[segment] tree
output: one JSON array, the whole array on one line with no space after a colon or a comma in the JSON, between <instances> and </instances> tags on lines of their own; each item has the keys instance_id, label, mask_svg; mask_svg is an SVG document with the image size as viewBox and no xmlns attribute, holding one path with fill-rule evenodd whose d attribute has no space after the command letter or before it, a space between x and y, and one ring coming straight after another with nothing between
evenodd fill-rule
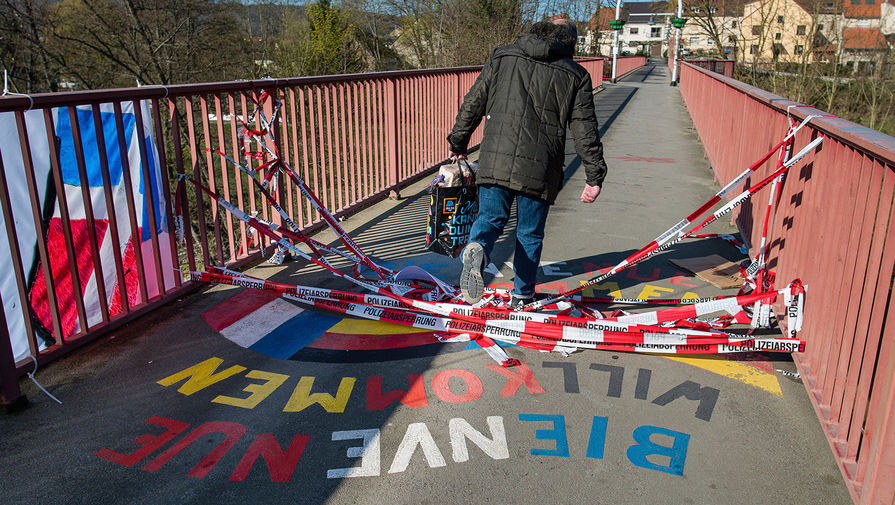
<instances>
[{"instance_id":1,"label":"tree","mask_svg":"<svg viewBox=\"0 0 895 505\"><path fill-rule=\"evenodd\" d=\"M864 119L863 123L870 128L885 131L891 134L895 128L892 118L892 112L895 105L895 90L893 66L895 59L891 48L885 51L880 51L875 60L870 72L855 79L852 85L857 95L853 108L866 109L857 111Z\"/></svg>"},{"instance_id":2,"label":"tree","mask_svg":"<svg viewBox=\"0 0 895 505\"><path fill-rule=\"evenodd\" d=\"M522 0L459 0L450 5L451 11L447 12L446 21L443 25L442 45L447 54L443 64L452 65L481 65L496 47L513 43L531 22L531 18L527 14L532 8Z\"/></svg>"},{"instance_id":3,"label":"tree","mask_svg":"<svg viewBox=\"0 0 895 505\"><path fill-rule=\"evenodd\" d=\"M332 5L330 0L317 0L309 7L308 14L309 30L306 51L306 75L347 73L361 69L361 62L354 44L354 27L345 21L341 9Z\"/></svg>"},{"instance_id":4,"label":"tree","mask_svg":"<svg viewBox=\"0 0 895 505\"><path fill-rule=\"evenodd\" d=\"M387 0L387 6L399 19L399 33L396 43L399 51L402 49L409 50L408 59L412 65L424 68L444 66L445 58L442 45L442 35L447 14L452 9L440 0Z\"/></svg>"},{"instance_id":5,"label":"tree","mask_svg":"<svg viewBox=\"0 0 895 505\"><path fill-rule=\"evenodd\" d=\"M57 64L41 49L47 29L46 21L49 17L49 3L44 1L26 0L1 0L0 5L0 63L8 72L14 90L27 93L57 90Z\"/></svg>"},{"instance_id":6,"label":"tree","mask_svg":"<svg viewBox=\"0 0 895 505\"><path fill-rule=\"evenodd\" d=\"M697 28L699 32L712 40L715 54L720 57L725 57L724 47L730 44L731 34L735 33L734 27L739 19L742 9L742 3L732 0L686 0L684 5L688 26ZM674 8L668 12L675 12L676 6L669 6Z\"/></svg>"},{"instance_id":7,"label":"tree","mask_svg":"<svg viewBox=\"0 0 895 505\"><path fill-rule=\"evenodd\" d=\"M742 20L740 24L740 38L743 42L743 48L741 61L745 62L747 58L751 58L750 65L752 84L756 83L760 67L766 63L763 55L770 46L772 24L776 18L780 9L781 0L757 0L745 5ZM772 48L772 53L776 55L776 48Z\"/></svg>"},{"instance_id":8,"label":"tree","mask_svg":"<svg viewBox=\"0 0 895 505\"><path fill-rule=\"evenodd\" d=\"M4 40L20 40L26 52L41 63L42 79L32 77L27 87L33 91L53 91L58 79L67 79L81 87L92 88L135 85L137 81L146 84L169 84L244 78L250 75L249 40L229 4L202 0L64 0L57 2L46 0L3 0L3 10L16 14L16 22L5 24Z\"/></svg>"},{"instance_id":9,"label":"tree","mask_svg":"<svg viewBox=\"0 0 895 505\"><path fill-rule=\"evenodd\" d=\"M385 3L381 0L342 0L342 6L346 21L355 26L355 36L357 44L364 50L365 70L375 71L390 70L402 68L406 65L394 49L395 30L399 22L396 16L386 12Z\"/></svg>"},{"instance_id":10,"label":"tree","mask_svg":"<svg viewBox=\"0 0 895 505\"><path fill-rule=\"evenodd\" d=\"M276 76L289 76L324 75L357 72L365 69L360 47L355 39L356 29L348 20L342 9L332 4L330 0L317 0L304 10L288 9L283 11L282 32L276 39L273 57Z\"/></svg>"},{"instance_id":11,"label":"tree","mask_svg":"<svg viewBox=\"0 0 895 505\"><path fill-rule=\"evenodd\" d=\"M533 20L536 4L531 0L386 0L386 7L400 19L400 35L396 43L399 51L403 50L413 65L423 67L439 67L457 65L481 65L493 49L501 45L512 43Z\"/></svg>"}]
</instances>

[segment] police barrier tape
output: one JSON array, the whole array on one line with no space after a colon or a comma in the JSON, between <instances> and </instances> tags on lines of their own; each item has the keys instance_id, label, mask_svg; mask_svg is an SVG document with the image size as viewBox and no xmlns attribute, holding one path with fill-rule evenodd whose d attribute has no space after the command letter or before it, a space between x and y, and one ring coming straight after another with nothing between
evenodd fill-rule
<instances>
[{"instance_id":1,"label":"police barrier tape","mask_svg":"<svg viewBox=\"0 0 895 505\"><path fill-rule=\"evenodd\" d=\"M525 312L448 303L444 302L438 303L428 302L428 309L423 310L453 317L495 320L533 321L593 329L607 329L629 331L673 332L675 328L667 326L655 326L661 324L676 323L721 312L737 317L744 313L741 307L758 302L771 304L780 292L784 294L787 313L798 321L800 328L804 299L804 289L800 280L796 279L786 289L726 297L703 299L692 305L608 318L583 318L532 312ZM219 267L208 267L212 272L193 272L194 280L240 285L269 291L278 294L285 293L308 297L329 298L388 307L399 307L409 310L420 309L415 300L389 293L388 296L348 292L335 290L278 283L252 277L239 273L234 274ZM686 330L692 333L692 327Z\"/></svg>"},{"instance_id":2,"label":"police barrier tape","mask_svg":"<svg viewBox=\"0 0 895 505\"><path fill-rule=\"evenodd\" d=\"M684 353L724 353L765 351L788 352L804 352L805 344L797 338L787 338L730 337L726 336L708 337L701 335L691 336L680 334L595 330L542 324L539 328L530 328L531 322L526 322L514 328L505 321L486 323L422 315L337 300L306 298L294 295L284 295L284 297L347 315L434 331L458 332L482 335L491 339L528 348L547 351L566 351L584 349L596 349L643 352ZM546 329L554 330L554 335L547 335Z\"/></svg>"},{"instance_id":3,"label":"police barrier tape","mask_svg":"<svg viewBox=\"0 0 895 505\"><path fill-rule=\"evenodd\" d=\"M693 236L698 231L733 210L772 181L775 189L786 171L823 141L817 137L791 159L787 159L795 133L812 118L807 118L797 127L791 128L784 140L679 223L602 275L582 283L579 287L524 307L522 312L487 308L487 304L506 306L507 293L491 289L479 307L445 302L459 300L457 289L433 278L407 282L395 281L401 275L374 263L347 234L296 172L281 159L275 141L272 149L264 139L273 136L270 126L283 104L265 91L259 99L252 98L256 106L248 121L260 121L262 128L255 131L240 117L240 136L245 142L242 152L247 158L272 158L255 169L242 165L220 151L214 150L247 174L292 230L248 215L209 188L183 174L180 179L190 181L228 211L277 245L374 294L361 294L273 283L222 269L192 273L195 280L233 284L270 291L312 305L359 317L380 320L448 333L451 340L468 337L477 341L504 367L514 363L492 340L497 340L537 349L565 352L581 348L651 352L699 352L716 353L761 350L804 351L804 343L795 338L801 323L804 290L798 281L777 292L760 282L754 294L693 300L652 300L593 298L572 295L654 255L685 238ZM276 175L285 171L352 255L306 237L275 200ZM769 326L770 304L782 291L791 329L789 339L759 338L715 331L734 321ZM734 189L783 146L776 171L740 194L689 231L682 231ZM581 303L591 302L683 305L675 308L603 318ZM332 267L320 251L341 256L353 262L353 277ZM550 306L569 298L561 314L541 314L531 310ZM269 97L277 104L268 122L260 105ZM362 265L373 269L379 279L365 279L358 268ZM306 243L314 257L297 248L291 241ZM263 151L251 152L246 148L254 139ZM566 315L574 306L587 318ZM727 313L713 320L697 319L718 312ZM254 177L261 170L267 170L261 184ZM755 307L751 318L743 309L751 303ZM764 273L762 264L758 276Z\"/></svg>"},{"instance_id":4,"label":"police barrier tape","mask_svg":"<svg viewBox=\"0 0 895 505\"><path fill-rule=\"evenodd\" d=\"M630 332L673 333L685 332L690 335L710 336L720 334L706 331L700 332L692 328L679 329L672 326L661 326L643 321L633 320L639 315L625 316L629 319L611 318L591 319L552 314L495 309L448 303L438 303L439 312L450 317L499 325L504 321L528 321L553 325L551 327L576 327L591 330L604 330ZM276 294L295 295L304 298L325 298L388 308L396 308L412 312L415 308L410 300L370 294L348 292L328 289L278 283L243 275L235 276L225 274L213 266L214 272L192 272L192 278L199 281L235 285L263 290ZM776 298L778 291L759 294L745 295L726 300L714 300L721 303L705 303L697 307L685 308L685 314L703 316L722 311L734 312L738 309L737 303L746 304L761 300L769 302ZM681 314L680 309L667 309L644 314L644 318L662 323L678 322L675 316ZM801 307L795 307L794 311L799 312Z\"/></svg>"},{"instance_id":5,"label":"police barrier tape","mask_svg":"<svg viewBox=\"0 0 895 505\"><path fill-rule=\"evenodd\" d=\"M762 188L784 173L792 166L802 158L817 147L822 141L822 137L817 137L792 158L783 163L779 169L775 170L772 174L734 198L696 226L687 232L682 231L715 204L769 158L774 152L785 144L786 140L777 145L766 155L721 190L698 209L645 246L622 261L605 273L584 282L579 286L561 293L556 296L529 304L522 310L534 310L567 297L599 283L621 271L637 264L681 241L730 212L749 198Z\"/></svg>"},{"instance_id":6,"label":"police barrier tape","mask_svg":"<svg viewBox=\"0 0 895 505\"><path fill-rule=\"evenodd\" d=\"M804 343L795 338L759 338L716 332L706 332L675 328L622 325L615 321L596 321L577 318L556 318L543 314L518 314L527 317L541 316L545 321L501 319L488 320L443 308L450 314L445 317L428 314L419 314L406 310L408 305L417 306L414 300L404 301L397 309L374 306L384 300L373 295L297 286L290 286L263 280L206 272L192 272L193 280L239 285L275 292L287 298L346 315L440 332L467 333L538 350L563 351L579 349L604 349L649 352L721 353L766 350L791 352L804 350ZM743 302L754 300L755 296L746 296ZM776 296L777 293L766 293L758 296ZM564 324L578 319L577 325Z\"/></svg>"},{"instance_id":7,"label":"police barrier tape","mask_svg":"<svg viewBox=\"0 0 895 505\"><path fill-rule=\"evenodd\" d=\"M321 250L327 253L337 255L355 263L360 263L361 261L358 257L329 246L304 235L299 227L293 221L282 207L277 203L275 198L268 189L268 184L260 183L253 175L258 172L255 170L250 170L236 162L223 152L217 149L208 149L219 154L249 176L249 178L268 203L274 208L295 235L297 239L306 244L320 261L329 264L325 257L320 253ZM273 169L267 175L274 174Z\"/></svg>"},{"instance_id":8,"label":"police barrier tape","mask_svg":"<svg viewBox=\"0 0 895 505\"><path fill-rule=\"evenodd\" d=\"M296 247L290 240L302 240L299 236L289 230L278 225L247 214L221 196L205 186L184 174L180 174L180 179L178 192L182 191L182 184L185 179L207 194L232 215L249 225L263 235L271 239L273 243L324 269L337 276L364 287L378 292L385 288L389 288L406 295L416 287L404 287L401 283L390 281L361 279L350 276L336 269L323 259L313 257ZM442 294L438 285L430 288L423 298L438 299Z\"/></svg>"},{"instance_id":9,"label":"police barrier tape","mask_svg":"<svg viewBox=\"0 0 895 505\"><path fill-rule=\"evenodd\" d=\"M742 274L745 281L743 288L751 284L754 290L761 292L773 288L766 268L766 258L769 251L769 224L771 215L779 196L785 173L781 173L778 177L773 180L769 194L762 230L762 234L755 259L751 262ZM752 308L753 313L749 326L753 328L770 325L770 306L756 302ZM778 162L778 167L784 165L789 159L792 153L793 143L789 140L781 150ZM790 115L790 133L794 127Z\"/></svg>"},{"instance_id":10,"label":"police barrier tape","mask_svg":"<svg viewBox=\"0 0 895 505\"><path fill-rule=\"evenodd\" d=\"M307 301L321 308L336 310L366 306L366 302L382 304L397 304L404 310L383 312L374 317L377 308L371 306L368 310L350 310L347 314L439 331L461 331L541 350L557 350L561 352L582 348L652 352L672 352L667 346L679 347L678 352L704 352L709 353L750 351L763 344L743 345L756 339L714 333L722 342L707 339L714 334L661 327L649 328L641 326L634 328L627 325L619 326L620 321L603 320L597 321L543 314L517 313L517 317L522 316L554 323L549 327L537 322L526 323L520 328L506 327L506 320L512 317L507 311L489 311L502 319L496 322L471 317L467 311L477 311L479 315L486 315L488 311L455 304L440 304L406 298L392 292L386 287L376 287L370 283L349 277L330 267L333 272L383 296L287 285L239 275L207 272L193 272L193 279L198 280L231 284L276 292ZM734 309L743 303L749 303L759 299L776 297L777 292L738 297L733 303L724 299L705 302L684 307L661 310L645 315L651 321L670 321L681 315L691 316L708 314L714 311ZM407 309L415 309L447 316L447 321L438 321L442 318L409 313ZM774 345L773 350L803 350L803 345ZM235 212L237 216L254 225L254 219ZM511 366L512 361L497 359L502 365ZM572 325L584 325L584 333ZM490 355L501 354L493 349ZM660 337L676 333L674 337ZM342 300L355 300L351 304Z\"/></svg>"},{"instance_id":11,"label":"police barrier tape","mask_svg":"<svg viewBox=\"0 0 895 505\"><path fill-rule=\"evenodd\" d=\"M255 104L255 108L249 117L248 122L238 118L242 126L239 132L239 136L247 141L255 140L264 152L254 153L262 155L267 154L272 159L263 165L268 169L263 186L265 190L269 181L276 180L275 176L281 171L286 173L293 181L312 206L350 252L358 258L359 262L373 270L380 279L385 279L390 274L388 270L372 261L350 237L304 181L281 156L273 134L274 130L271 126L283 104L268 90L264 90L258 98L250 97ZM268 99L273 100L274 108L270 120L267 119L263 110L263 104ZM256 119L261 123L262 130L257 130L250 128L248 123ZM273 145L273 149L265 141L265 137L269 137ZM244 144L242 154L249 155ZM243 168L240 164L229 160L242 170ZM291 226L295 225L286 217ZM286 214L279 209L281 216Z\"/></svg>"}]
</instances>

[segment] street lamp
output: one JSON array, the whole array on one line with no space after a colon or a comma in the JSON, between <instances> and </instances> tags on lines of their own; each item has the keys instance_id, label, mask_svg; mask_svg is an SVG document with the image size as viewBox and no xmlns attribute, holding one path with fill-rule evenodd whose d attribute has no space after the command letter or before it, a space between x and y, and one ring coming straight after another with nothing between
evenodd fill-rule
<instances>
[{"instance_id":1,"label":"street lamp","mask_svg":"<svg viewBox=\"0 0 895 505\"><path fill-rule=\"evenodd\" d=\"M671 23L676 30L675 37L674 58L672 80L670 84L672 86L676 86L678 77L677 75L679 55L681 45L680 41L682 33L682 29L686 22L686 19L682 17L683 12L682 0L678 0L677 17L671 19Z\"/></svg>"},{"instance_id":2,"label":"street lamp","mask_svg":"<svg viewBox=\"0 0 895 505\"><path fill-rule=\"evenodd\" d=\"M620 33L626 21L620 19L620 10L621 0L617 0L616 5L616 15L614 20L610 21L610 26L614 31L613 57L612 66L611 82L616 84L617 76L617 60L619 48L619 39Z\"/></svg>"}]
</instances>

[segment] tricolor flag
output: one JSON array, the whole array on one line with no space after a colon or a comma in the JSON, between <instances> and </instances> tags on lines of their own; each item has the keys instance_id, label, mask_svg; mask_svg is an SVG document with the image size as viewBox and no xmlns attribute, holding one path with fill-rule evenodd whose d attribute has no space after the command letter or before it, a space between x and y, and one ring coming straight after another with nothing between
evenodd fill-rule
<instances>
[{"instance_id":1,"label":"tricolor flag","mask_svg":"<svg viewBox=\"0 0 895 505\"><path fill-rule=\"evenodd\" d=\"M50 265L41 264L37 249L37 228L33 221L15 118L12 113L0 113L0 152L3 158L23 268L28 282L28 300L39 335L44 336L44 344L60 340L54 333L44 271L49 268L56 295L64 338L80 331L75 297L84 297L88 328L102 321L98 282L104 286L109 313L112 318L123 310L122 297L126 296L130 307L142 303L137 274L137 247L141 253L148 298L160 294L155 267L156 252L152 246L149 208L153 208L159 239L159 255L166 290L174 285L174 265L170 252L163 186L157 149L153 137L149 103L144 101L141 105L144 138L139 138L132 101L121 103L122 121L136 222L132 224L129 216L124 168L113 106L107 103L100 106L103 146L99 145L93 110L88 106L77 108L75 114L84 152L86 179L82 181L78 167L71 115L68 108L52 109L52 117L69 220L81 293L75 293L66 245L60 203L50 171L49 149L43 111L28 111L25 116L43 220L39 229L47 244ZM29 354L23 318L8 241L0 243L0 262L6 263L0 271L0 285L15 358L20 360ZM113 211L116 218L119 246L125 274L125 286L119 285L115 262L110 216ZM107 158L113 209L107 208L100 159L101 147ZM90 242L90 234L95 234L103 278L98 278ZM95 223L92 229L88 226L86 204L92 209ZM87 186L90 201L85 203L82 193L82 183ZM145 168L140 152L142 142L147 154ZM143 173L148 174L148 185Z\"/></svg>"}]
</instances>

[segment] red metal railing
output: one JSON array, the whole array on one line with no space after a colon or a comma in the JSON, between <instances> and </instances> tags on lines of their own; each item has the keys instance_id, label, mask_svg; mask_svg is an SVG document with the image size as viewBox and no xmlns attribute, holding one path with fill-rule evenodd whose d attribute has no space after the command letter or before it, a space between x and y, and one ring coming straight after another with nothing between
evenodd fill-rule
<instances>
[{"instance_id":1,"label":"red metal railing","mask_svg":"<svg viewBox=\"0 0 895 505\"><path fill-rule=\"evenodd\" d=\"M583 66L587 70L591 77L592 81L592 85L594 89L598 88L602 83L605 62L603 57L587 57L585 58L575 58L575 61Z\"/></svg>"},{"instance_id":2,"label":"red metal railing","mask_svg":"<svg viewBox=\"0 0 895 505\"><path fill-rule=\"evenodd\" d=\"M678 62L686 62L713 72L721 74L728 77L733 77L735 62L734 60L702 59L683 59ZM673 67L673 54L668 60L668 67L671 71Z\"/></svg>"},{"instance_id":3,"label":"red metal railing","mask_svg":"<svg viewBox=\"0 0 895 505\"><path fill-rule=\"evenodd\" d=\"M172 190L179 172L200 180L246 212L278 221L244 175L214 149L255 168L261 160L240 157L237 117L248 117L254 106L252 97L269 88L283 104L276 125L276 141L282 154L335 215L344 215L393 192L444 159L448 153L446 138L463 95L480 72L480 66L449 69L94 91L0 98L0 116L18 135L0 146L0 201L6 229L16 290L0 293L7 301L18 298L18 312L3 316L20 318L17 328L27 336L27 348L15 364L6 323L0 335L0 398L5 404L19 397L16 377L33 364L29 353L43 363L178 296L191 287L181 274L211 264L239 265L257 258L260 244L251 242L246 226L194 191L185 202L186 240L181 246L167 230L174 213ZM290 179L280 178L279 202L295 222L310 232L321 225L320 217L303 201ZM87 159L98 160L102 180L89 183ZM133 130L142 141L136 149L125 131ZM163 182L155 191L151 185L156 167ZM42 335L51 337L56 343L41 349ZM128 237L149 238L131 248ZM52 225L63 238L52 244ZM39 283L42 296L35 302L34 285ZM52 220L44 208L56 205ZM480 143L480 131L474 134L471 145ZM272 100L262 104L270 115ZM61 123L71 126L61 134ZM61 175L73 170L73 178Z\"/></svg>"},{"instance_id":4,"label":"red metal railing","mask_svg":"<svg viewBox=\"0 0 895 505\"><path fill-rule=\"evenodd\" d=\"M721 74L728 77L733 77L735 61L731 60L703 59L684 59L683 62L689 63L707 70Z\"/></svg>"},{"instance_id":5,"label":"red metal railing","mask_svg":"<svg viewBox=\"0 0 895 505\"><path fill-rule=\"evenodd\" d=\"M617 67L616 74L618 78L623 76L636 69L646 65L646 57L642 56L635 56L633 57L623 57L617 58Z\"/></svg>"},{"instance_id":6,"label":"red metal railing","mask_svg":"<svg viewBox=\"0 0 895 505\"><path fill-rule=\"evenodd\" d=\"M895 311L891 294L895 264L895 139L837 117L814 118L796 137L797 148L818 136L825 138L820 149L786 178L773 229L775 233L769 264L783 283L799 276L809 289L802 337L809 342L805 353L793 356L855 503L868 504L891 504L895 493ZM686 63L682 65L680 89L720 183L729 181L781 139L788 129L787 106L796 120L824 113ZM757 202L741 206L737 221L744 236L757 243L764 206ZM755 180L766 176L769 166L756 173Z\"/></svg>"},{"instance_id":7,"label":"red metal railing","mask_svg":"<svg viewBox=\"0 0 895 505\"><path fill-rule=\"evenodd\" d=\"M195 187L181 203L185 224L185 243L179 244L171 231L175 206L172 196L178 174L189 174L247 213L279 222L245 175L226 160L225 155L257 169L263 160L241 157L238 118L249 117L262 90L271 90L282 103L275 126L275 143L284 158L336 216L348 214L392 193L446 159L448 148L446 138L463 97L480 72L481 66L446 69L107 90L0 98L0 119L14 123L17 136L0 141L0 207L6 228L15 288L0 293L0 298L20 300L15 313L2 312L4 319L19 318L18 326L1 324L0 335L0 403L10 403L20 396L17 379L36 359L40 364L65 353L195 287L182 274L214 263L235 267L257 259L262 243L253 243L244 223L223 212ZM323 225L319 215L310 207L289 178L280 177L278 199L290 218L308 233ZM599 85L603 59L584 59L580 62L592 74L595 87ZM15 352L9 338L10 326L27 338L27 353ZM88 182L86 157L97 161L101 181ZM269 118L274 108L272 98L261 103ZM133 129L141 140L137 149L126 132ZM42 349L40 335L49 336L55 343ZM73 155L60 154L60 146L72 146ZM59 124L67 120L71 130L60 134ZM50 220L45 209L55 201L56 208ZM472 137L471 146L481 141L481 128ZM163 182L153 191L153 171ZM59 241L47 238L55 224ZM46 292L35 298L35 283ZM62 174L67 170L78 172L66 179ZM120 184L109 174L122 174ZM22 254L34 259L25 265Z\"/></svg>"},{"instance_id":8,"label":"red metal railing","mask_svg":"<svg viewBox=\"0 0 895 505\"><path fill-rule=\"evenodd\" d=\"M616 74L618 79L634 70L643 66L646 65L646 57L642 56L633 56L631 57L618 57L616 62L617 66ZM603 79L607 79L611 77L611 72L612 62L611 58L605 58L605 61L603 69Z\"/></svg>"}]
</instances>

